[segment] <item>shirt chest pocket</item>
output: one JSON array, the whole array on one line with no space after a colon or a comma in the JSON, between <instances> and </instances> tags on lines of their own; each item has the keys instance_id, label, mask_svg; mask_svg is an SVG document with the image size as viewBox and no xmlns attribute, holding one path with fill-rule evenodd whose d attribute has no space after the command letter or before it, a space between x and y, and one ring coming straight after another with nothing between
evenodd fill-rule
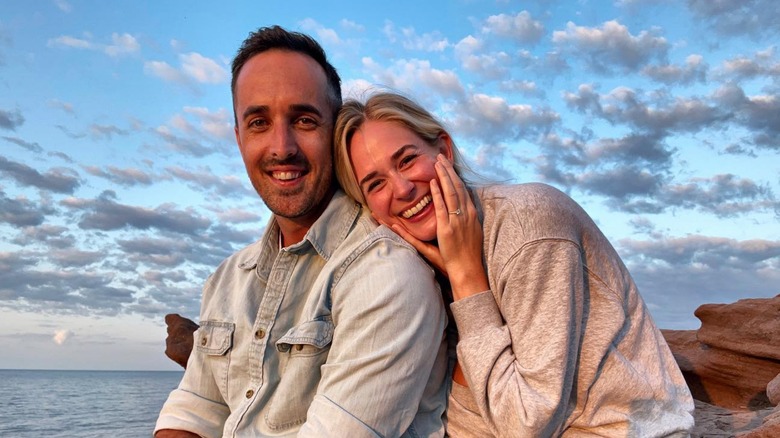
<instances>
[{"instance_id":1,"label":"shirt chest pocket","mask_svg":"<svg viewBox=\"0 0 780 438\"><path fill-rule=\"evenodd\" d=\"M271 429L279 431L293 427L305 422L307 410L313 399L321 377L320 367L324 364L327 358L333 336L334 326L330 319L308 321L292 328L276 342L276 348L280 357L281 380L271 402L266 417L266 423Z\"/></svg>"},{"instance_id":2,"label":"shirt chest pocket","mask_svg":"<svg viewBox=\"0 0 780 438\"><path fill-rule=\"evenodd\" d=\"M229 358L233 343L233 336L235 329L235 324L230 322L208 321L203 321L194 335L194 344L197 352L204 355L204 362L210 368L216 383L224 399L227 395Z\"/></svg>"},{"instance_id":3,"label":"shirt chest pocket","mask_svg":"<svg viewBox=\"0 0 780 438\"><path fill-rule=\"evenodd\" d=\"M232 340L234 329L234 323L211 321L206 321L201 323L196 335L195 336L195 342L198 350L202 353L209 355L224 355L232 346Z\"/></svg>"}]
</instances>

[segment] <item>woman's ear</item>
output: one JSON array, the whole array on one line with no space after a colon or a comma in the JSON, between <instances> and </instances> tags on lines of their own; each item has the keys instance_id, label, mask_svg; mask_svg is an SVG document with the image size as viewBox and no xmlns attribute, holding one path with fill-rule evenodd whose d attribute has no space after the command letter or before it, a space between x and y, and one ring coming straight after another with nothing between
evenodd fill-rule
<instances>
[{"instance_id":1,"label":"woman's ear","mask_svg":"<svg viewBox=\"0 0 780 438\"><path fill-rule=\"evenodd\" d=\"M440 143L439 147L440 151L439 152L445 156L449 161L453 161L453 143L451 138L448 133L442 132L439 136L438 140Z\"/></svg>"}]
</instances>

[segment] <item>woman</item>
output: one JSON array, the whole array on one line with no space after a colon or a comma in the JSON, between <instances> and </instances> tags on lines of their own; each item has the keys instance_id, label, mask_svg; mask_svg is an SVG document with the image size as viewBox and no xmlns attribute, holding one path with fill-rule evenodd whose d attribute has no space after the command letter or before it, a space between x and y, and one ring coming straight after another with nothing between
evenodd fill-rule
<instances>
[{"instance_id":1,"label":"woman","mask_svg":"<svg viewBox=\"0 0 780 438\"><path fill-rule=\"evenodd\" d=\"M654 324L623 262L593 221L574 201L558 190L543 184L493 185L470 189L458 175L460 160L451 136L438 120L412 100L395 93L377 93L364 102L348 100L339 113L335 131L334 157L338 179L346 192L372 211L374 217L409 241L449 280L453 301L450 306L458 331L457 357L448 410L448 433L452 436L686 436L693 425L693 401L684 380L661 333Z\"/></svg>"}]
</instances>

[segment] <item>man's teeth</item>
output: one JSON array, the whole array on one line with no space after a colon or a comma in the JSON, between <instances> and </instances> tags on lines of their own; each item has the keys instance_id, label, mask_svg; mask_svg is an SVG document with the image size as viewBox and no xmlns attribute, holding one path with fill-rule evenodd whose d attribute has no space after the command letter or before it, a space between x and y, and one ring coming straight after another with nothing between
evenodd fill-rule
<instances>
[{"instance_id":1,"label":"man's teeth","mask_svg":"<svg viewBox=\"0 0 780 438\"><path fill-rule=\"evenodd\" d=\"M408 219L416 214L432 201L432 197L430 195L426 195L418 204L408 210L404 211L401 215L406 219Z\"/></svg>"},{"instance_id":2,"label":"man's teeth","mask_svg":"<svg viewBox=\"0 0 780 438\"><path fill-rule=\"evenodd\" d=\"M300 177L301 173L299 172L273 172L273 176L275 179L282 180L291 180Z\"/></svg>"}]
</instances>

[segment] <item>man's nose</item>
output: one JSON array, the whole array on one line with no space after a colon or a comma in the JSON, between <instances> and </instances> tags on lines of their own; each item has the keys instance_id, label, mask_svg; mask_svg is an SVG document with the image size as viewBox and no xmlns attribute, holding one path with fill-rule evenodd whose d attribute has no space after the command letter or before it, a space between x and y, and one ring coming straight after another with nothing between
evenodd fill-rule
<instances>
[{"instance_id":1,"label":"man's nose","mask_svg":"<svg viewBox=\"0 0 780 438\"><path fill-rule=\"evenodd\" d=\"M293 127L288 124L277 124L274 130L274 134L271 142L270 149L272 156L278 159L284 159L296 155L298 152L298 145L293 128Z\"/></svg>"}]
</instances>

